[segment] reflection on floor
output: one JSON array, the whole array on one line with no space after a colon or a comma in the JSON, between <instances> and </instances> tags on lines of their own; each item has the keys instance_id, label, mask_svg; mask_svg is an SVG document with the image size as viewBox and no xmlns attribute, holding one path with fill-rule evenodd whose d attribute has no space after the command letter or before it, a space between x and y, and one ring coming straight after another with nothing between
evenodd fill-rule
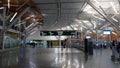
<instances>
[{"instance_id":1,"label":"reflection on floor","mask_svg":"<svg viewBox=\"0 0 120 68\"><path fill-rule=\"evenodd\" d=\"M115 63L110 60L111 50L109 49L98 50L94 50L94 55L92 56L85 56L83 52L73 48L74 49L66 48L25 48L27 49L22 48L19 50L12 51L1 53L0 54L0 68L120 68L120 64L119 63Z\"/></svg>"}]
</instances>

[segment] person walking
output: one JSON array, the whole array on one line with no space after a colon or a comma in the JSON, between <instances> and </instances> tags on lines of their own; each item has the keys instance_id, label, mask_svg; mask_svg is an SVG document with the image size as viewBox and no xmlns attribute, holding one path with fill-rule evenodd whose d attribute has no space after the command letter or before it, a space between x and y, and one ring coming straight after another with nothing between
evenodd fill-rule
<instances>
[{"instance_id":1,"label":"person walking","mask_svg":"<svg viewBox=\"0 0 120 68\"><path fill-rule=\"evenodd\" d=\"M85 54L89 53L88 52L88 41L85 37L84 42L84 46Z\"/></svg>"}]
</instances>

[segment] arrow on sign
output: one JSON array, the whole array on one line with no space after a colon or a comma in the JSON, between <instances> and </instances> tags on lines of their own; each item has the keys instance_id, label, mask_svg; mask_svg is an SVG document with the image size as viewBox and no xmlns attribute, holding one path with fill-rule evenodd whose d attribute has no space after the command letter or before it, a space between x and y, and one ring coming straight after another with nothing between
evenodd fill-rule
<instances>
[{"instance_id":1,"label":"arrow on sign","mask_svg":"<svg viewBox=\"0 0 120 68\"><path fill-rule=\"evenodd\" d=\"M52 35L55 33L49 32L51 36Z\"/></svg>"}]
</instances>

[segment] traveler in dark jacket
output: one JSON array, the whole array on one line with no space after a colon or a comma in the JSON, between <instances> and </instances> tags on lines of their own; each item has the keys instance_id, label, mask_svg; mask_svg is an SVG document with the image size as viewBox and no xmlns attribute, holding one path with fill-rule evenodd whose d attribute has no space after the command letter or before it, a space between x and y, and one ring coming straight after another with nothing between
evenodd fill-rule
<instances>
[{"instance_id":1,"label":"traveler in dark jacket","mask_svg":"<svg viewBox=\"0 0 120 68\"><path fill-rule=\"evenodd\" d=\"M88 52L88 39L84 39L84 46L85 54L89 53Z\"/></svg>"}]
</instances>

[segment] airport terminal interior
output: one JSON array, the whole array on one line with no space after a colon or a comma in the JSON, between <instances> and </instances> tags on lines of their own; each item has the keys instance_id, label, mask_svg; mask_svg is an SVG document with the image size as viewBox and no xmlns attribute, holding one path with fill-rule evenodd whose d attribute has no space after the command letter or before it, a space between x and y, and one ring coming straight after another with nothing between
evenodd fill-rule
<instances>
[{"instance_id":1,"label":"airport terminal interior","mask_svg":"<svg viewBox=\"0 0 120 68\"><path fill-rule=\"evenodd\" d=\"M120 0L0 0L0 68L120 68L120 15Z\"/></svg>"}]
</instances>

